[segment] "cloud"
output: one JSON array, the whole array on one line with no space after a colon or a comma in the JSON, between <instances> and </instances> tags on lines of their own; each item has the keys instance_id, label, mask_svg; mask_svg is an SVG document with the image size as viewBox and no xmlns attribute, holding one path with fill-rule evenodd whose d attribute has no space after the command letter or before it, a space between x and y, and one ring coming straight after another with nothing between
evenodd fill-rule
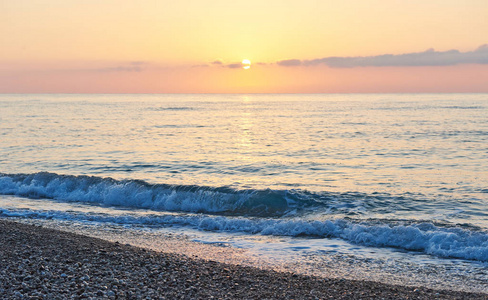
<instances>
[{"instance_id":1,"label":"cloud","mask_svg":"<svg viewBox=\"0 0 488 300\"><path fill-rule=\"evenodd\" d=\"M191 66L193 67L218 67L236 69L244 67L242 66L244 65L240 62L230 63L226 63L223 61L219 59L206 64L199 64Z\"/></svg>"},{"instance_id":2,"label":"cloud","mask_svg":"<svg viewBox=\"0 0 488 300\"><path fill-rule=\"evenodd\" d=\"M474 51L479 52L487 52L488 50L488 44L484 44L480 46Z\"/></svg>"},{"instance_id":3,"label":"cloud","mask_svg":"<svg viewBox=\"0 0 488 300\"><path fill-rule=\"evenodd\" d=\"M103 72L141 72L142 70L142 68L137 66L119 66L115 67L111 67L105 68L94 69L94 71Z\"/></svg>"},{"instance_id":4,"label":"cloud","mask_svg":"<svg viewBox=\"0 0 488 300\"><path fill-rule=\"evenodd\" d=\"M139 72L143 71L145 65L147 65L147 62L139 61L134 61L132 62L128 62L128 63L113 67L107 67L101 68L91 69L88 71L105 72Z\"/></svg>"},{"instance_id":5,"label":"cloud","mask_svg":"<svg viewBox=\"0 0 488 300\"><path fill-rule=\"evenodd\" d=\"M225 67L233 69L240 68L244 67L243 66L243 64L239 62L240 63L233 63L225 65Z\"/></svg>"},{"instance_id":6,"label":"cloud","mask_svg":"<svg viewBox=\"0 0 488 300\"><path fill-rule=\"evenodd\" d=\"M298 66L302 64L302 61L298 59L288 59L290 60L286 60L278 61L277 64L281 66Z\"/></svg>"},{"instance_id":7,"label":"cloud","mask_svg":"<svg viewBox=\"0 0 488 300\"><path fill-rule=\"evenodd\" d=\"M333 68L374 67L397 66L448 66L460 64L488 64L488 44L483 44L474 51L462 52L455 50L451 50L442 52L429 49L423 52L408 53L399 55L387 54L375 56L339 57L328 57L310 60L289 59L276 62L277 65L289 67L298 66L303 66L326 65Z\"/></svg>"}]
</instances>

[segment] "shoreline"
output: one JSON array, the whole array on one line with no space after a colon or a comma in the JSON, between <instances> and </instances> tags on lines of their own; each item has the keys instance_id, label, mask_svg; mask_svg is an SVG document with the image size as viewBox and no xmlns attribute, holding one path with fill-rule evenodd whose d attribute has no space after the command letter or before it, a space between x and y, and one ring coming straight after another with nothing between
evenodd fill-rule
<instances>
[{"instance_id":1,"label":"shoreline","mask_svg":"<svg viewBox=\"0 0 488 300\"><path fill-rule=\"evenodd\" d=\"M158 252L72 233L0 219L0 294L10 299L30 297L34 299L91 299L135 299L149 297L153 299L186 299L195 298L236 299L417 299L488 299L488 294L473 293L396 285L374 282L316 277L261 269L245 266L228 264L188 257L183 255Z\"/></svg>"},{"instance_id":2,"label":"shoreline","mask_svg":"<svg viewBox=\"0 0 488 300\"><path fill-rule=\"evenodd\" d=\"M421 286L437 290L451 290L467 292L488 294L485 277L476 275L478 271L485 273L482 266L475 267L471 266L471 261L467 267L463 261L458 261L455 265L447 266L437 265L442 262L434 258L426 257L422 260L412 263L407 259L406 261L390 252L381 254L381 258L371 260L367 258L354 257L334 254L305 257L301 254L294 255L289 253L274 252L276 249L266 247L262 249L240 245L233 245L224 238L199 236L191 232L168 229L154 231L141 228L127 228L114 224L108 226L74 222L70 221L8 218L13 221L25 224L29 224L101 239L107 241L130 245L152 251L178 254L182 253L191 258L195 258L227 264L255 267L261 269L292 273L324 278L348 279L349 280L383 282L388 284L415 287ZM376 252L386 250L381 248L373 250ZM270 240L266 242L275 243L278 241ZM435 259L427 263L425 259ZM278 237L280 244L283 237Z\"/></svg>"}]
</instances>

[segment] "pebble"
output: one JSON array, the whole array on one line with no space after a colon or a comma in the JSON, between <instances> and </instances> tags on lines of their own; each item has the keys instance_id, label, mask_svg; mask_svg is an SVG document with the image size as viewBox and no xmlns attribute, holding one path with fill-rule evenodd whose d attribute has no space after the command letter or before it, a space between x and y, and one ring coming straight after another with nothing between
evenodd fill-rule
<instances>
[{"instance_id":1,"label":"pebble","mask_svg":"<svg viewBox=\"0 0 488 300\"><path fill-rule=\"evenodd\" d=\"M115 298L146 299L332 299L488 299L488 295L453 291L433 290L371 282L330 278L326 279L288 273L282 273L254 268L222 264L174 254L159 253L134 247L68 233L6 221L0 219L0 299L68 299L72 298L97 299Z\"/></svg>"}]
</instances>

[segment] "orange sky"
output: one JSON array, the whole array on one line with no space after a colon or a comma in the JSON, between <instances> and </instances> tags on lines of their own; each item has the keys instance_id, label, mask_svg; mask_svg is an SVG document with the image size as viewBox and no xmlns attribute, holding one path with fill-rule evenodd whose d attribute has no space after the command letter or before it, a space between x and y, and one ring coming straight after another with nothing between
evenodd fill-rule
<instances>
[{"instance_id":1,"label":"orange sky","mask_svg":"<svg viewBox=\"0 0 488 300\"><path fill-rule=\"evenodd\" d=\"M0 93L244 93L399 92L488 92L488 45L488 4L487 0L408 0L362 0L328 1L254 0L240 1L216 0L148 1L100 0L18 0L2 2L0 14ZM244 59L251 59L252 65L248 71L237 65Z\"/></svg>"}]
</instances>

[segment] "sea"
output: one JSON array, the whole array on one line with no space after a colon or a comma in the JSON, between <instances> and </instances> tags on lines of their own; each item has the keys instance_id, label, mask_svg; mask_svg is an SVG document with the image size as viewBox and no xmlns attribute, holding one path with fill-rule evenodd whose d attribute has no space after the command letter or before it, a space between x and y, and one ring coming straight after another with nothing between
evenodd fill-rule
<instances>
[{"instance_id":1,"label":"sea","mask_svg":"<svg viewBox=\"0 0 488 300\"><path fill-rule=\"evenodd\" d=\"M206 259L317 276L379 281L406 285L488 292L488 94L70 94L2 94L0 98L0 217L99 237L114 241Z\"/></svg>"}]
</instances>

